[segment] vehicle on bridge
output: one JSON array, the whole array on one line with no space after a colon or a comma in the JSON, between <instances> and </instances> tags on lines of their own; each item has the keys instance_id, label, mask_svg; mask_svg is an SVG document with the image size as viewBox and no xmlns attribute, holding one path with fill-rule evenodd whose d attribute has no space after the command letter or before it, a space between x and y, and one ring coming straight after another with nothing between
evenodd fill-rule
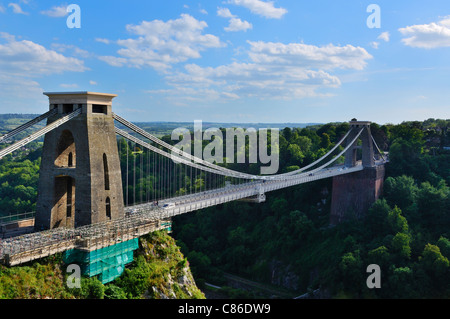
<instances>
[{"instance_id":1,"label":"vehicle on bridge","mask_svg":"<svg viewBox=\"0 0 450 319\"><path fill-rule=\"evenodd\" d=\"M176 206L176 204L174 203L167 203L163 205L162 208L165 209L175 208Z\"/></svg>"}]
</instances>

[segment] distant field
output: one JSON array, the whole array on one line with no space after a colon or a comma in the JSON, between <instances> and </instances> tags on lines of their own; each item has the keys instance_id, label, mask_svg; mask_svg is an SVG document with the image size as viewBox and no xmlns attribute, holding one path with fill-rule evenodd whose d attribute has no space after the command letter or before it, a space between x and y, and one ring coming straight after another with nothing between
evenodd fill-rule
<instances>
[{"instance_id":1,"label":"distant field","mask_svg":"<svg viewBox=\"0 0 450 319\"><path fill-rule=\"evenodd\" d=\"M21 125L38 116L38 114L0 114L0 133L3 134L10 131L20 125Z\"/></svg>"}]
</instances>

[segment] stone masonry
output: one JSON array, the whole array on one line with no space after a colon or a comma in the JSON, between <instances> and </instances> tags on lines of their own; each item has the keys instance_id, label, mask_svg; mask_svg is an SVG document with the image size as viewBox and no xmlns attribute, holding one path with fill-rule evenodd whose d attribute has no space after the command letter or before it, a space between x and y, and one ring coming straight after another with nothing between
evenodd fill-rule
<instances>
[{"instance_id":1,"label":"stone masonry","mask_svg":"<svg viewBox=\"0 0 450 319\"><path fill-rule=\"evenodd\" d=\"M117 95L89 92L70 92L66 93L43 93L49 97L50 109L57 108L59 113L48 119L48 124L80 108L81 114L46 134L44 143L38 188L35 229L37 231L59 227L66 227L71 228L121 218L124 214L123 196L120 164L111 106L112 100Z\"/></svg>"},{"instance_id":2,"label":"stone masonry","mask_svg":"<svg viewBox=\"0 0 450 319\"><path fill-rule=\"evenodd\" d=\"M382 192L385 173L385 169L384 165L375 165L373 143L370 128L370 122L360 121L354 120L349 123L353 130L347 139L351 142L362 128L363 130L359 138L362 144L358 147L358 140L348 149L345 155L345 167L354 167L357 163L357 155L359 150L361 150L361 161L364 168L362 171L333 177L332 196L330 219L330 224L337 224L349 218L362 218L373 203L380 197Z\"/></svg>"}]
</instances>

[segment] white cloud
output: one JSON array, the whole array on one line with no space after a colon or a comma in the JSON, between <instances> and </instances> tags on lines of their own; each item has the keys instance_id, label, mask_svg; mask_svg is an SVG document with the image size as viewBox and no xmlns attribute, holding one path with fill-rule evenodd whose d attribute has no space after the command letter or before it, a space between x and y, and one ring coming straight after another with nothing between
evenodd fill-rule
<instances>
[{"instance_id":1,"label":"white cloud","mask_svg":"<svg viewBox=\"0 0 450 319\"><path fill-rule=\"evenodd\" d=\"M400 28L399 32L403 35L408 37L402 39L402 42L406 45L411 47L420 48L430 49L444 47L450 47L450 18L447 17L438 22L434 22L429 24L417 25L408 26L404 28Z\"/></svg>"},{"instance_id":2,"label":"white cloud","mask_svg":"<svg viewBox=\"0 0 450 319\"><path fill-rule=\"evenodd\" d=\"M35 80L24 77L8 74L0 72L0 105L4 106L0 109L2 113L42 113L48 110L48 99L42 93L46 90Z\"/></svg>"},{"instance_id":3,"label":"white cloud","mask_svg":"<svg viewBox=\"0 0 450 319\"><path fill-rule=\"evenodd\" d=\"M273 1L251 0L228 0L228 3L244 7L248 9L253 13L262 16L266 18L270 18L279 19L288 12L285 8L275 8Z\"/></svg>"},{"instance_id":4,"label":"white cloud","mask_svg":"<svg viewBox=\"0 0 450 319\"><path fill-rule=\"evenodd\" d=\"M72 57L67 57L53 50L49 50L38 44L28 40L16 41L14 36L2 34L2 38L7 39L7 43L0 44L0 66L4 72L30 76L38 76L66 72L64 71L79 72L87 70L83 61Z\"/></svg>"},{"instance_id":5,"label":"white cloud","mask_svg":"<svg viewBox=\"0 0 450 319\"><path fill-rule=\"evenodd\" d=\"M235 15L231 14L230 10L227 8L218 8L217 10L217 14L219 17L228 18L233 18L234 16Z\"/></svg>"},{"instance_id":6,"label":"white cloud","mask_svg":"<svg viewBox=\"0 0 450 319\"><path fill-rule=\"evenodd\" d=\"M91 56L91 55L88 51L81 49L78 47L74 45L71 45L54 43L50 46L52 46L52 48L59 52L63 53L68 52L72 53L74 55L78 56L82 58L87 58Z\"/></svg>"},{"instance_id":7,"label":"white cloud","mask_svg":"<svg viewBox=\"0 0 450 319\"><path fill-rule=\"evenodd\" d=\"M231 100L235 100L239 98L237 95L231 93L225 92L219 90L207 88L194 88L183 86L185 87L181 86L174 89L150 90L145 92L153 96L156 95L162 95L166 100L175 105L180 106L189 106L193 102L200 103L204 103L220 101Z\"/></svg>"},{"instance_id":8,"label":"white cloud","mask_svg":"<svg viewBox=\"0 0 450 319\"><path fill-rule=\"evenodd\" d=\"M15 3L10 3L9 2L8 7L12 7L14 13L19 14L29 15L28 14L28 13L23 11L19 4Z\"/></svg>"},{"instance_id":9,"label":"white cloud","mask_svg":"<svg viewBox=\"0 0 450 319\"><path fill-rule=\"evenodd\" d=\"M41 45L28 40L17 41L15 36L4 32L0 32L0 70L0 95L2 102L11 100L16 104L23 104L21 111L29 112L33 110L29 106L31 100L35 103L40 100L46 102L42 98L43 89L36 79L44 76L66 72L82 72L88 69L84 65L83 61L72 57L67 57L53 50L48 49Z\"/></svg>"},{"instance_id":10,"label":"white cloud","mask_svg":"<svg viewBox=\"0 0 450 319\"><path fill-rule=\"evenodd\" d=\"M351 69L362 70L368 63L365 61L373 57L363 48L350 45L342 46L335 46L331 44L321 47L299 43L286 44L260 41L254 42L249 42L251 49L250 56L254 62L263 63L294 65L310 68L324 69L325 70L338 68L343 69Z\"/></svg>"},{"instance_id":11,"label":"white cloud","mask_svg":"<svg viewBox=\"0 0 450 319\"><path fill-rule=\"evenodd\" d=\"M91 85L97 85L98 83L96 81L90 80L89 83Z\"/></svg>"},{"instance_id":12,"label":"white cloud","mask_svg":"<svg viewBox=\"0 0 450 319\"><path fill-rule=\"evenodd\" d=\"M390 40L390 34L387 30L386 32L381 33L378 37L377 39L382 40L386 42L389 42Z\"/></svg>"},{"instance_id":13,"label":"white cloud","mask_svg":"<svg viewBox=\"0 0 450 319\"><path fill-rule=\"evenodd\" d=\"M374 41L368 44L370 45L370 46L375 49L378 49L379 45L379 42Z\"/></svg>"},{"instance_id":14,"label":"white cloud","mask_svg":"<svg viewBox=\"0 0 450 319\"><path fill-rule=\"evenodd\" d=\"M230 32L241 31L245 31L249 29L252 29L252 24L246 21L242 21L241 19L237 18L231 18L229 21L229 26L224 28L224 30Z\"/></svg>"},{"instance_id":15,"label":"white cloud","mask_svg":"<svg viewBox=\"0 0 450 319\"><path fill-rule=\"evenodd\" d=\"M99 56L98 59L105 62L110 65L116 67L120 67L124 66L127 62L127 59L118 57L110 56Z\"/></svg>"},{"instance_id":16,"label":"white cloud","mask_svg":"<svg viewBox=\"0 0 450 319\"><path fill-rule=\"evenodd\" d=\"M0 98L9 98L14 97L14 99L23 98L35 98L42 95L43 89L37 81L26 78L19 76L4 73L0 73ZM2 111L5 112L4 108Z\"/></svg>"},{"instance_id":17,"label":"white cloud","mask_svg":"<svg viewBox=\"0 0 450 319\"><path fill-rule=\"evenodd\" d=\"M252 24L246 21L243 21L236 16L232 14L228 8L218 8L217 13L218 16L226 18L229 18L229 26L224 28L224 30L228 32L245 31L249 29L252 29Z\"/></svg>"},{"instance_id":18,"label":"white cloud","mask_svg":"<svg viewBox=\"0 0 450 319\"><path fill-rule=\"evenodd\" d=\"M59 17L63 17L67 15L67 5L62 5L58 6L53 6L51 9L42 11L40 13L47 16L52 17L58 18Z\"/></svg>"},{"instance_id":19,"label":"white cloud","mask_svg":"<svg viewBox=\"0 0 450 319\"><path fill-rule=\"evenodd\" d=\"M381 40L385 42L389 42L390 40L390 34L387 30L386 32L382 32L377 38L377 40ZM374 41L369 43L370 46L375 49L378 49L380 45L380 42Z\"/></svg>"},{"instance_id":20,"label":"white cloud","mask_svg":"<svg viewBox=\"0 0 450 319\"><path fill-rule=\"evenodd\" d=\"M78 88L78 84L60 84L60 87L65 88Z\"/></svg>"},{"instance_id":21,"label":"white cloud","mask_svg":"<svg viewBox=\"0 0 450 319\"><path fill-rule=\"evenodd\" d=\"M6 39L6 41L11 42L15 41L15 36L10 34L6 32L0 32L0 38Z\"/></svg>"},{"instance_id":22,"label":"white cloud","mask_svg":"<svg viewBox=\"0 0 450 319\"><path fill-rule=\"evenodd\" d=\"M121 66L126 65L138 68L148 66L160 71L170 69L171 65L193 59L201 58L201 52L207 49L223 47L224 45L219 38L211 34L204 34L203 31L208 26L206 22L198 20L187 14L182 14L180 18L175 20L170 20L166 22L160 20L144 21L138 25L127 25L126 30L138 37L126 39L116 41L122 48L117 51L120 57L103 57L100 59L114 66Z\"/></svg>"},{"instance_id":23,"label":"white cloud","mask_svg":"<svg viewBox=\"0 0 450 319\"><path fill-rule=\"evenodd\" d=\"M106 44L110 44L111 41L107 39L103 38L96 38L95 41L98 42Z\"/></svg>"},{"instance_id":24,"label":"white cloud","mask_svg":"<svg viewBox=\"0 0 450 319\"><path fill-rule=\"evenodd\" d=\"M234 99L252 97L263 99L293 99L316 96L329 96L321 90L329 88L338 88L341 84L340 79L329 72L339 69L361 70L372 57L365 49L349 45L345 46L338 46L330 45L322 47L297 43L288 44L264 42L249 42L250 48L248 53L251 63L236 62L216 67L204 67L194 64L186 65L184 72L174 73L166 76L166 81L174 88L164 92L151 91L152 94L170 95L172 99L177 96L189 99L200 98L208 92L208 98Z\"/></svg>"},{"instance_id":25,"label":"white cloud","mask_svg":"<svg viewBox=\"0 0 450 319\"><path fill-rule=\"evenodd\" d=\"M4 13L6 10L0 3L0 13Z\"/></svg>"},{"instance_id":26,"label":"white cloud","mask_svg":"<svg viewBox=\"0 0 450 319\"><path fill-rule=\"evenodd\" d=\"M200 11L199 9L200 13L207 15L208 15L208 12L204 9L200 9Z\"/></svg>"}]
</instances>

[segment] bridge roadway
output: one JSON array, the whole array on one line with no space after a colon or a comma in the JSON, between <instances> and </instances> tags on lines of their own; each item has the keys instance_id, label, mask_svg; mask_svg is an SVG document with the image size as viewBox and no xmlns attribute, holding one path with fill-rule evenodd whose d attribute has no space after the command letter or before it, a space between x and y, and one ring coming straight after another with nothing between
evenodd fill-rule
<instances>
[{"instance_id":1,"label":"bridge roadway","mask_svg":"<svg viewBox=\"0 0 450 319\"><path fill-rule=\"evenodd\" d=\"M354 167L346 168L342 166L336 166L311 173L306 173L287 177L283 180L271 180L269 175L265 181L257 181L236 185L231 185L221 188L173 198L160 201L158 207L151 203L130 206L125 208L126 217L112 221L84 226L73 229L60 228L28 234L3 240L0 244L0 263L12 266L48 256L75 248L90 251L113 245L117 243L136 238L157 230L165 228L171 217L228 202L262 195L268 192L313 181L363 170L363 166L359 164ZM165 209L160 207L166 203L174 203L176 206Z\"/></svg>"},{"instance_id":2,"label":"bridge roadway","mask_svg":"<svg viewBox=\"0 0 450 319\"><path fill-rule=\"evenodd\" d=\"M152 203L130 206L125 209L128 214L147 212L154 215L158 219L164 219L197 210L233 201L256 196L292 186L340 175L347 174L363 170L362 164L351 168L346 168L342 166L337 166L327 169L323 169L315 173L307 173L297 176L286 177L286 180L270 180L270 176L265 182L257 181L236 185L230 185L223 188L181 196L161 201L158 204L160 207L168 203L174 203L176 206L165 209L159 209Z\"/></svg>"}]
</instances>

